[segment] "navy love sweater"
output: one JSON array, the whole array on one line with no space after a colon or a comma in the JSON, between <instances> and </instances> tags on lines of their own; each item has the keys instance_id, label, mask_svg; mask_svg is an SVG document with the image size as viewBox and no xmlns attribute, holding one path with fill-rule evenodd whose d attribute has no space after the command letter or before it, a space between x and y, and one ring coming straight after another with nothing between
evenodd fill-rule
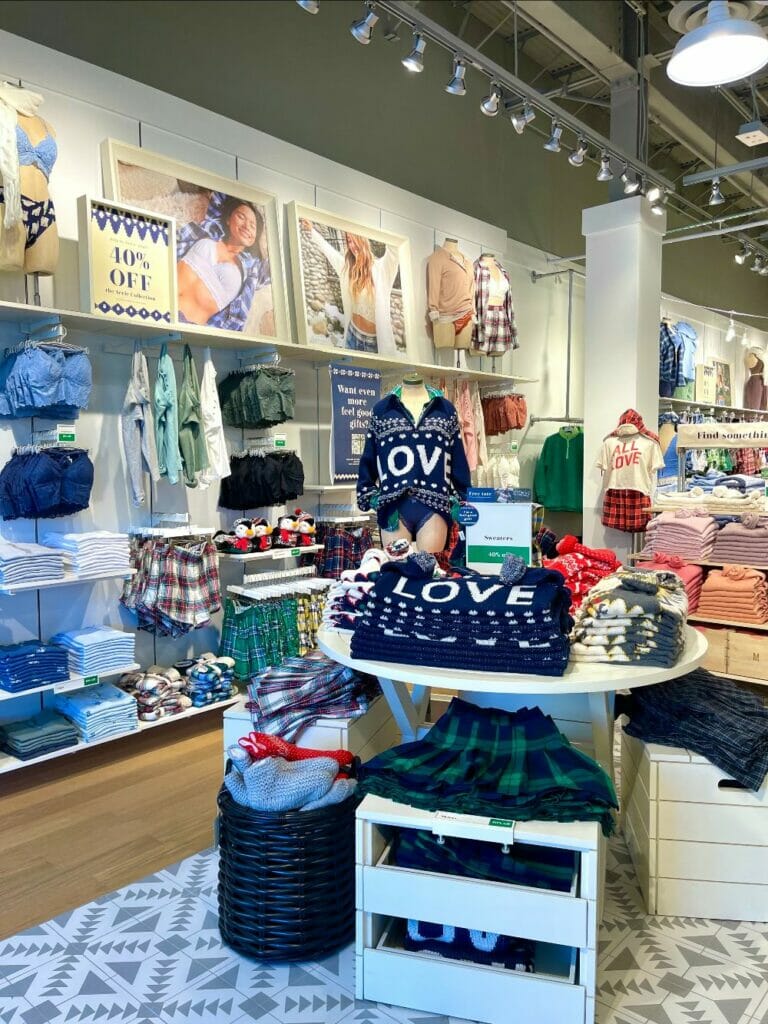
<instances>
[{"instance_id":1,"label":"navy love sweater","mask_svg":"<svg viewBox=\"0 0 768 1024\"><path fill-rule=\"evenodd\" d=\"M457 413L453 405L434 389L429 389L430 397L416 424L395 390L374 405L364 450L360 461L357 488L358 505L364 512L372 507L371 499L378 494L378 509L384 509L408 494L423 504L449 518L454 498L464 499L471 482L470 473L462 441Z\"/></svg>"}]
</instances>

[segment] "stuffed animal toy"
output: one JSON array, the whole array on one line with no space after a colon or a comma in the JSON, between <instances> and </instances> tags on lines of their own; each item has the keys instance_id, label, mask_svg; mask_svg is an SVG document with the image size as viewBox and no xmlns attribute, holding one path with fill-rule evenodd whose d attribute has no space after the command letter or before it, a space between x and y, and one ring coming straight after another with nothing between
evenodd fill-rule
<instances>
[{"instance_id":1,"label":"stuffed animal toy","mask_svg":"<svg viewBox=\"0 0 768 1024\"><path fill-rule=\"evenodd\" d=\"M297 543L297 537L298 523L294 514L285 514L278 519L278 536L277 541L273 541L274 546L287 547L294 547Z\"/></svg>"},{"instance_id":2,"label":"stuffed animal toy","mask_svg":"<svg viewBox=\"0 0 768 1024\"><path fill-rule=\"evenodd\" d=\"M248 519L237 519L234 524L234 534L236 539L234 543L235 550L239 553L249 553L252 549L251 542L254 536L252 521Z\"/></svg>"},{"instance_id":3,"label":"stuffed animal toy","mask_svg":"<svg viewBox=\"0 0 768 1024\"><path fill-rule=\"evenodd\" d=\"M296 510L296 514L298 526L298 542L299 546L310 546L314 544L316 531L315 518L309 514Z\"/></svg>"},{"instance_id":4,"label":"stuffed animal toy","mask_svg":"<svg viewBox=\"0 0 768 1024\"><path fill-rule=\"evenodd\" d=\"M255 551L264 551L269 550L272 546L272 538L273 528L264 517L252 521L253 531L253 539L252 544Z\"/></svg>"}]
</instances>

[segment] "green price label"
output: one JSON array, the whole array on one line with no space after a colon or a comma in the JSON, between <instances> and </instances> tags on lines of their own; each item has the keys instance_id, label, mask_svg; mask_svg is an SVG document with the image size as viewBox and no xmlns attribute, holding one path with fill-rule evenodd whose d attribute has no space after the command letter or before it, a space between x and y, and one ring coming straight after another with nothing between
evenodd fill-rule
<instances>
[{"instance_id":1,"label":"green price label","mask_svg":"<svg viewBox=\"0 0 768 1024\"><path fill-rule=\"evenodd\" d=\"M76 438L76 434L73 432L62 432L64 431L58 433L58 441L62 443L71 443L75 442Z\"/></svg>"},{"instance_id":2,"label":"green price label","mask_svg":"<svg viewBox=\"0 0 768 1024\"><path fill-rule=\"evenodd\" d=\"M91 675L93 676L84 677L83 682L83 686L88 686L97 685L100 681L98 675Z\"/></svg>"},{"instance_id":3,"label":"green price label","mask_svg":"<svg viewBox=\"0 0 768 1024\"><path fill-rule=\"evenodd\" d=\"M274 448L284 448L286 445L286 440L283 436L283 438L274 438Z\"/></svg>"},{"instance_id":4,"label":"green price label","mask_svg":"<svg viewBox=\"0 0 768 1024\"><path fill-rule=\"evenodd\" d=\"M491 818L488 823L490 826L499 827L510 828L514 827L514 821L505 819Z\"/></svg>"},{"instance_id":5,"label":"green price label","mask_svg":"<svg viewBox=\"0 0 768 1024\"><path fill-rule=\"evenodd\" d=\"M291 548L290 555L293 557L299 556L301 553L301 549L297 547L292 549Z\"/></svg>"}]
</instances>

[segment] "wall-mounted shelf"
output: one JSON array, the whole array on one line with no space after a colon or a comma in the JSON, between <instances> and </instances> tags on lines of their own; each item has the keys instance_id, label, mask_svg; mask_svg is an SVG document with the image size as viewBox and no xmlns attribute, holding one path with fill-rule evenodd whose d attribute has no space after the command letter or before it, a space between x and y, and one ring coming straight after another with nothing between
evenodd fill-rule
<instances>
[{"instance_id":1,"label":"wall-mounted shelf","mask_svg":"<svg viewBox=\"0 0 768 1024\"><path fill-rule=\"evenodd\" d=\"M233 553L219 553L219 559L238 562L247 562L259 560L276 560L316 553L324 549L324 545L313 544L305 546L297 546L290 548L275 548L262 552L255 552L239 554Z\"/></svg>"},{"instance_id":2,"label":"wall-mounted shelf","mask_svg":"<svg viewBox=\"0 0 768 1024\"><path fill-rule=\"evenodd\" d=\"M303 493L318 493L333 492L340 493L344 492L355 491L358 483L354 481L346 484L303 484Z\"/></svg>"},{"instance_id":3,"label":"wall-mounted shelf","mask_svg":"<svg viewBox=\"0 0 768 1024\"><path fill-rule=\"evenodd\" d=\"M77 753L116 740L139 734L149 729L181 721L218 709L223 709L237 702L239 696L207 705L201 708L192 708L175 715L160 719L155 722L139 722L138 729L124 731L117 734L88 742L84 742L27 760L21 760L7 754L0 752L0 774L11 772L63 756Z\"/></svg>"},{"instance_id":4,"label":"wall-mounted shelf","mask_svg":"<svg viewBox=\"0 0 768 1024\"><path fill-rule=\"evenodd\" d=\"M682 556L683 561L690 565L695 565L708 568L722 568L727 564L734 564L733 560L728 563L699 560L692 559ZM748 563L739 560L736 564L752 569L768 572L768 565L760 565ZM654 560L652 556L637 554L628 555L628 559L635 562L650 561Z\"/></svg>"},{"instance_id":5,"label":"wall-mounted shelf","mask_svg":"<svg viewBox=\"0 0 768 1024\"><path fill-rule=\"evenodd\" d=\"M79 574L69 571L65 572L64 576L58 579L42 581L27 581L19 583L0 584L0 595L12 596L19 592L48 589L73 584L95 582L113 579L128 579L136 574L136 569L122 569L105 573Z\"/></svg>"},{"instance_id":6,"label":"wall-mounted shelf","mask_svg":"<svg viewBox=\"0 0 768 1024\"><path fill-rule=\"evenodd\" d=\"M93 678L93 676L70 675L69 679L55 683L48 683L37 687L14 692L0 690L0 701L12 700L48 691L59 693L68 692L82 688L86 678ZM137 663L131 663L124 666L98 673L98 680L118 676L131 672L138 671L141 666Z\"/></svg>"},{"instance_id":7,"label":"wall-mounted shelf","mask_svg":"<svg viewBox=\"0 0 768 1024\"><path fill-rule=\"evenodd\" d=\"M129 323L92 314L20 303L0 302L0 322L17 324L23 332L43 318L57 317L70 333L79 333L151 343L188 344L193 347L206 347L256 353L260 351L278 352L282 360L325 365L334 362L345 362L351 365L400 372L406 367L422 373L425 378L461 378L489 383L509 382L532 383L533 379L475 369L410 362L406 354L390 357L347 350L297 344L287 340L245 336L241 333L183 323L161 326L144 323Z\"/></svg>"},{"instance_id":8,"label":"wall-mounted shelf","mask_svg":"<svg viewBox=\"0 0 768 1024\"><path fill-rule=\"evenodd\" d=\"M759 624L733 620L706 617L694 613L688 615L688 621L693 624L724 626L748 631L763 632L768 632L768 622Z\"/></svg>"},{"instance_id":9,"label":"wall-mounted shelf","mask_svg":"<svg viewBox=\"0 0 768 1024\"><path fill-rule=\"evenodd\" d=\"M725 406L699 401L685 400L659 396L659 403L667 403L675 407L687 409L713 410L716 412L735 413L758 417L765 419L768 418L768 411L751 409L743 407Z\"/></svg>"}]
</instances>

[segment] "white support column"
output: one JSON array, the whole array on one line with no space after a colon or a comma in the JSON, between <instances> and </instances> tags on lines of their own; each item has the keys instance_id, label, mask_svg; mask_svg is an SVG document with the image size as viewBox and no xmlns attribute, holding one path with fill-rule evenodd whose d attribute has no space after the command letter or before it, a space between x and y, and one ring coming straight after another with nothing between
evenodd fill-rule
<instances>
[{"instance_id":1,"label":"white support column","mask_svg":"<svg viewBox=\"0 0 768 1024\"><path fill-rule=\"evenodd\" d=\"M650 429L656 431L658 411L658 344L661 291L662 238L666 228L666 215L654 215L645 197L635 196L583 211L581 228L586 240L586 271L584 380L585 440L584 491L584 541L587 545L614 548L620 558L631 550L631 535L604 528L600 521L602 502L602 477L595 465L603 439L614 428L621 413L630 407L640 412Z\"/></svg>"}]
</instances>

